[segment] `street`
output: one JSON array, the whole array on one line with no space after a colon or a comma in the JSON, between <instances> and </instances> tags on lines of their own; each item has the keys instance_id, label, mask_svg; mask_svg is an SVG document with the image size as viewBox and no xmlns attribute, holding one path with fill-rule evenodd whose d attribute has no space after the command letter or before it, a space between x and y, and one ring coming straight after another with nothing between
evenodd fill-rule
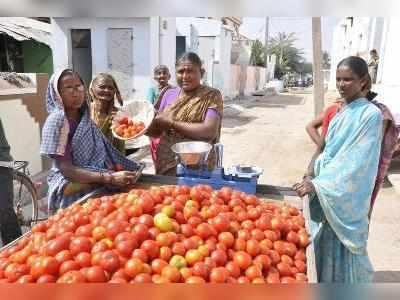
<instances>
[{"instance_id":1,"label":"street","mask_svg":"<svg viewBox=\"0 0 400 300\"><path fill-rule=\"evenodd\" d=\"M302 94L299 90L296 94L284 94L266 97L249 97L233 102L245 108L243 112L234 117L224 116L221 139L224 146L224 166L229 166L235 164L254 165L264 168L264 173L260 179L260 183L285 186L291 186L301 179L315 148L305 130L306 123L313 118L313 106L312 93L306 91ZM375 270L375 282L400 282L400 233L400 225L398 221L400 216L400 203L393 187L383 187L378 196L373 213L368 247L369 255Z\"/></svg>"}]
</instances>

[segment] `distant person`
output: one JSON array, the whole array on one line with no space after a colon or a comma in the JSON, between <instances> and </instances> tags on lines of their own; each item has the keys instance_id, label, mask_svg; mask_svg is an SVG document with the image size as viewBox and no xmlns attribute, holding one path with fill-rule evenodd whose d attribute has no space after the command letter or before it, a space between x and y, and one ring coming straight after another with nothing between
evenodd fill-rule
<instances>
[{"instance_id":1,"label":"distant person","mask_svg":"<svg viewBox=\"0 0 400 300\"><path fill-rule=\"evenodd\" d=\"M324 144L325 137L327 133L328 129L329 123L340 108L343 104L343 100L339 98L339 99L335 100L334 103L329 106L321 113L317 117L307 124L306 129L307 132L310 137L317 146L318 148L322 149ZM321 128L321 134L319 129Z\"/></svg>"},{"instance_id":2,"label":"distant person","mask_svg":"<svg viewBox=\"0 0 400 300\"><path fill-rule=\"evenodd\" d=\"M190 141L203 141L213 144L218 142L220 137L222 116L223 112L223 101L222 96L219 90L201 84L201 79L204 73L201 60L198 55L192 52L188 52L183 54L178 60L176 64L176 79L179 87L168 90L160 100L160 105L157 114L149 128L147 134L152 137L160 137L159 144L152 154L157 174L175 176L177 164L174 153L171 149L172 145L179 142ZM210 154L209 159L209 166L212 167L215 163L214 154Z\"/></svg>"},{"instance_id":3,"label":"distant person","mask_svg":"<svg viewBox=\"0 0 400 300\"><path fill-rule=\"evenodd\" d=\"M370 58L368 62L368 71L371 78L372 85L373 84L375 84L377 79L377 74L379 59L378 53L377 53L376 49L374 49L370 51Z\"/></svg>"},{"instance_id":4,"label":"distant person","mask_svg":"<svg viewBox=\"0 0 400 300\"><path fill-rule=\"evenodd\" d=\"M157 110L159 105L158 101L168 89L172 88L172 87L169 83L169 81L171 77L168 67L164 65L159 65L154 68L153 75L154 80L157 82L157 86L154 86L150 88L148 92L147 99L150 103L154 105Z\"/></svg>"},{"instance_id":5,"label":"distant person","mask_svg":"<svg viewBox=\"0 0 400 300\"><path fill-rule=\"evenodd\" d=\"M115 99L118 101L119 105L123 106L123 101L117 84L112 75L105 73L99 73L92 81L89 87L89 93L90 117L115 148L117 148L121 153L125 153L125 145L124 141L113 136L111 128L113 117L118 110L114 103Z\"/></svg>"},{"instance_id":6,"label":"distant person","mask_svg":"<svg viewBox=\"0 0 400 300\"><path fill-rule=\"evenodd\" d=\"M22 233L13 205L13 169L9 166L6 167L13 159L10 154L10 147L6 138L1 119L0 120L0 234L3 245L5 245L17 239Z\"/></svg>"}]
</instances>

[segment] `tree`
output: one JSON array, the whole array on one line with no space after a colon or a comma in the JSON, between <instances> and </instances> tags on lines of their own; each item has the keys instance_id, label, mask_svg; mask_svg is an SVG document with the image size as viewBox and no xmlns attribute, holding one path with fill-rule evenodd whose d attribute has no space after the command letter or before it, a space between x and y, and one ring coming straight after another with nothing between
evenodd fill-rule
<instances>
[{"instance_id":1,"label":"tree","mask_svg":"<svg viewBox=\"0 0 400 300\"><path fill-rule=\"evenodd\" d=\"M303 73L306 74L311 74L313 73L312 64L313 63L305 62L303 66Z\"/></svg>"},{"instance_id":2,"label":"tree","mask_svg":"<svg viewBox=\"0 0 400 300\"><path fill-rule=\"evenodd\" d=\"M304 61L302 49L299 49L294 46L294 42L298 39L295 37L295 33L291 33L287 34L283 32L279 32L277 37L271 38L268 43L268 47L267 51L268 55L275 54L277 59L276 63L275 72L275 78L281 79L283 75L290 72L301 73L303 68Z\"/></svg>"},{"instance_id":3,"label":"tree","mask_svg":"<svg viewBox=\"0 0 400 300\"><path fill-rule=\"evenodd\" d=\"M323 51L322 58L322 65L323 69L330 69L331 65L331 59L329 53L327 51Z\"/></svg>"},{"instance_id":4,"label":"tree","mask_svg":"<svg viewBox=\"0 0 400 300\"><path fill-rule=\"evenodd\" d=\"M252 44L251 49L250 64L255 66L259 66L264 67L265 65L265 48L261 41L259 40L257 40Z\"/></svg>"}]
</instances>

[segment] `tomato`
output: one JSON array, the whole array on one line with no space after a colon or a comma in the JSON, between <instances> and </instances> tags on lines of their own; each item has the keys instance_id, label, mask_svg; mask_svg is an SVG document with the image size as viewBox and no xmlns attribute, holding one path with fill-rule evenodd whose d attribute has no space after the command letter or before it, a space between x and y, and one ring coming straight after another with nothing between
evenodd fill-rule
<instances>
[{"instance_id":1,"label":"tomato","mask_svg":"<svg viewBox=\"0 0 400 300\"><path fill-rule=\"evenodd\" d=\"M45 257L42 259L42 263L44 270L45 274L56 275L59 273L60 265L60 263L53 257Z\"/></svg>"},{"instance_id":2,"label":"tomato","mask_svg":"<svg viewBox=\"0 0 400 300\"><path fill-rule=\"evenodd\" d=\"M114 278L109 281L107 282L110 283L119 284L128 283L128 281L126 279L122 278Z\"/></svg>"},{"instance_id":3,"label":"tomato","mask_svg":"<svg viewBox=\"0 0 400 300\"><path fill-rule=\"evenodd\" d=\"M86 213L82 212L78 212L74 215L73 216L73 220L76 226L81 226L89 223L90 221L89 217Z\"/></svg>"},{"instance_id":4,"label":"tomato","mask_svg":"<svg viewBox=\"0 0 400 300\"><path fill-rule=\"evenodd\" d=\"M281 262L276 265L276 266L278 270L281 277L287 276L291 276L292 275L292 271L291 270L290 265L284 262Z\"/></svg>"},{"instance_id":5,"label":"tomato","mask_svg":"<svg viewBox=\"0 0 400 300\"><path fill-rule=\"evenodd\" d=\"M36 280L36 283L55 283L56 281L56 277L53 275L45 274L41 276Z\"/></svg>"},{"instance_id":6,"label":"tomato","mask_svg":"<svg viewBox=\"0 0 400 300\"><path fill-rule=\"evenodd\" d=\"M271 219L271 217L269 215L265 214L263 214L257 221L256 225L259 229L264 231L272 228Z\"/></svg>"},{"instance_id":7,"label":"tomato","mask_svg":"<svg viewBox=\"0 0 400 300\"><path fill-rule=\"evenodd\" d=\"M57 283L69 283L67 284L76 283L84 283L86 282L86 278L85 277L81 272L74 270L70 271L69 271L62 275L57 281Z\"/></svg>"},{"instance_id":8,"label":"tomato","mask_svg":"<svg viewBox=\"0 0 400 300\"><path fill-rule=\"evenodd\" d=\"M244 251L246 248L246 240L240 237L236 239L234 243L234 250L239 251Z\"/></svg>"},{"instance_id":9,"label":"tomato","mask_svg":"<svg viewBox=\"0 0 400 300\"><path fill-rule=\"evenodd\" d=\"M124 268L125 273L132 278L133 278L137 275L142 272L143 268L143 262L140 260L136 258L131 258L133 259L128 260L125 265Z\"/></svg>"},{"instance_id":10,"label":"tomato","mask_svg":"<svg viewBox=\"0 0 400 300\"><path fill-rule=\"evenodd\" d=\"M81 252L75 257L75 261L83 268L84 267L90 267L91 265L91 254L87 252Z\"/></svg>"},{"instance_id":11,"label":"tomato","mask_svg":"<svg viewBox=\"0 0 400 300\"><path fill-rule=\"evenodd\" d=\"M197 262L193 265L192 270L192 272L194 276L199 276L206 280L207 280L210 272L210 269L208 265L203 262Z\"/></svg>"},{"instance_id":12,"label":"tomato","mask_svg":"<svg viewBox=\"0 0 400 300\"><path fill-rule=\"evenodd\" d=\"M197 276L191 276L187 278L186 277L185 283L194 284L202 283L206 283L205 279L201 277Z\"/></svg>"},{"instance_id":13,"label":"tomato","mask_svg":"<svg viewBox=\"0 0 400 300\"><path fill-rule=\"evenodd\" d=\"M146 262L150 259L149 258L145 250L141 249L135 249L132 254L132 258L137 258L141 260L142 262Z\"/></svg>"},{"instance_id":14,"label":"tomato","mask_svg":"<svg viewBox=\"0 0 400 300\"><path fill-rule=\"evenodd\" d=\"M162 269L161 276L166 278L171 282L175 282L175 283L179 282L181 278L181 274L179 270L176 267L169 265Z\"/></svg>"},{"instance_id":15,"label":"tomato","mask_svg":"<svg viewBox=\"0 0 400 300\"><path fill-rule=\"evenodd\" d=\"M125 229L129 224L129 223L125 221L113 220L106 225L106 235L108 238L113 239L120 233L125 231Z\"/></svg>"},{"instance_id":16,"label":"tomato","mask_svg":"<svg viewBox=\"0 0 400 300\"><path fill-rule=\"evenodd\" d=\"M29 267L25 264L11 263L5 268L4 273L5 278L6 278L10 280L10 282L14 282L24 275L28 275L29 271Z\"/></svg>"},{"instance_id":17,"label":"tomato","mask_svg":"<svg viewBox=\"0 0 400 300\"><path fill-rule=\"evenodd\" d=\"M135 239L132 233L128 232L123 232L121 233L120 233L116 236L114 240L115 244L117 244L122 241L134 240Z\"/></svg>"},{"instance_id":18,"label":"tomato","mask_svg":"<svg viewBox=\"0 0 400 300\"><path fill-rule=\"evenodd\" d=\"M188 265L192 266L196 263L201 261L204 258L199 250L191 249L186 252L185 258L188 264Z\"/></svg>"},{"instance_id":19,"label":"tomato","mask_svg":"<svg viewBox=\"0 0 400 300\"><path fill-rule=\"evenodd\" d=\"M281 278L281 283L284 284L291 283L295 283L296 281L293 277L289 276L286 276Z\"/></svg>"},{"instance_id":20,"label":"tomato","mask_svg":"<svg viewBox=\"0 0 400 300\"><path fill-rule=\"evenodd\" d=\"M148 236L148 227L146 225L142 224L136 224L133 229L134 236L139 240L137 241L144 241Z\"/></svg>"},{"instance_id":21,"label":"tomato","mask_svg":"<svg viewBox=\"0 0 400 300\"><path fill-rule=\"evenodd\" d=\"M17 283L25 284L28 283L34 283L35 281L35 280L32 275L24 275L20 277L17 281Z\"/></svg>"},{"instance_id":22,"label":"tomato","mask_svg":"<svg viewBox=\"0 0 400 300\"><path fill-rule=\"evenodd\" d=\"M211 254L211 257L215 262L217 266L224 266L226 264L227 260L227 255L225 251L216 249L218 250L214 250Z\"/></svg>"},{"instance_id":23,"label":"tomato","mask_svg":"<svg viewBox=\"0 0 400 300\"><path fill-rule=\"evenodd\" d=\"M218 236L218 241L223 244L228 248L230 248L234 246L235 240L233 234L229 232L221 232Z\"/></svg>"},{"instance_id":24,"label":"tomato","mask_svg":"<svg viewBox=\"0 0 400 300\"><path fill-rule=\"evenodd\" d=\"M269 253L267 254L270 258L272 263L272 265L276 265L277 264L281 261L281 257L280 255L277 251L273 250L269 250Z\"/></svg>"},{"instance_id":25,"label":"tomato","mask_svg":"<svg viewBox=\"0 0 400 300\"><path fill-rule=\"evenodd\" d=\"M269 273L266 278L266 282L270 284L273 284L280 283L280 277L279 273Z\"/></svg>"},{"instance_id":26,"label":"tomato","mask_svg":"<svg viewBox=\"0 0 400 300\"><path fill-rule=\"evenodd\" d=\"M306 273L307 269L307 266L304 261L300 260L295 260L294 263L295 267L299 270L300 273Z\"/></svg>"},{"instance_id":27,"label":"tomato","mask_svg":"<svg viewBox=\"0 0 400 300\"><path fill-rule=\"evenodd\" d=\"M298 273L294 275L296 276L295 277L296 281L303 282L308 282L308 279L306 275L302 273Z\"/></svg>"},{"instance_id":28,"label":"tomato","mask_svg":"<svg viewBox=\"0 0 400 300\"><path fill-rule=\"evenodd\" d=\"M91 224L87 224L85 225L79 226L75 232L75 235L78 236L92 237L93 227L95 227Z\"/></svg>"},{"instance_id":29,"label":"tomato","mask_svg":"<svg viewBox=\"0 0 400 300\"><path fill-rule=\"evenodd\" d=\"M137 275L136 275L133 281L133 283L150 283L152 282L152 278L150 274L145 273L141 273ZM131 282L132 284L132 281Z\"/></svg>"},{"instance_id":30,"label":"tomato","mask_svg":"<svg viewBox=\"0 0 400 300\"><path fill-rule=\"evenodd\" d=\"M227 280L229 276L229 273L227 269L223 267L216 267L218 268L214 268L211 270L209 278L211 283L225 283Z\"/></svg>"},{"instance_id":31,"label":"tomato","mask_svg":"<svg viewBox=\"0 0 400 300\"><path fill-rule=\"evenodd\" d=\"M305 251L301 249L297 251L294 258L296 260L300 260L304 262L306 261L306 256L304 252Z\"/></svg>"},{"instance_id":32,"label":"tomato","mask_svg":"<svg viewBox=\"0 0 400 300\"><path fill-rule=\"evenodd\" d=\"M106 236L106 228L102 226L97 226L93 228L92 232L92 236L96 241L101 240L105 238Z\"/></svg>"},{"instance_id":33,"label":"tomato","mask_svg":"<svg viewBox=\"0 0 400 300\"><path fill-rule=\"evenodd\" d=\"M168 265L168 262L164 260L160 259L154 259L151 263L151 268L153 272L153 273L157 274L161 274L162 269Z\"/></svg>"},{"instance_id":34,"label":"tomato","mask_svg":"<svg viewBox=\"0 0 400 300\"><path fill-rule=\"evenodd\" d=\"M86 280L89 282L96 282L98 283L107 281L107 277L105 271L101 267L97 266L92 266L94 267L89 267L85 273Z\"/></svg>"},{"instance_id":35,"label":"tomato","mask_svg":"<svg viewBox=\"0 0 400 300\"><path fill-rule=\"evenodd\" d=\"M37 224L32 227L32 231L33 233L38 232L46 232L46 231L48 227L47 228L47 223L45 222L41 222Z\"/></svg>"},{"instance_id":36,"label":"tomato","mask_svg":"<svg viewBox=\"0 0 400 300\"><path fill-rule=\"evenodd\" d=\"M189 250L196 249L198 245L197 244L194 239L188 238L186 240L185 238L182 242L186 250Z\"/></svg>"},{"instance_id":37,"label":"tomato","mask_svg":"<svg viewBox=\"0 0 400 300\"><path fill-rule=\"evenodd\" d=\"M247 277L243 276L242 276L237 279L237 283L242 284L246 283L250 283L250 281Z\"/></svg>"},{"instance_id":38,"label":"tomato","mask_svg":"<svg viewBox=\"0 0 400 300\"><path fill-rule=\"evenodd\" d=\"M254 265L252 265L246 269L245 273L246 277L250 279L250 280L254 280L256 278L262 277L262 271L260 267L261 266Z\"/></svg>"},{"instance_id":39,"label":"tomato","mask_svg":"<svg viewBox=\"0 0 400 300\"><path fill-rule=\"evenodd\" d=\"M281 256L281 262L287 263L288 265L292 267L294 265L294 261L293 260L290 256L284 254L284 255Z\"/></svg>"},{"instance_id":40,"label":"tomato","mask_svg":"<svg viewBox=\"0 0 400 300\"><path fill-rule=\"evenodd\" d=\"M227 263L225 267L228 271L230 276L236 278L238 278L240 276L241 272L240 268L237 263L231 261Z\"/></svg>"},{"instance_id":41,"label":"tomato","mask_svg":"<svg viewBox=\"0 0 400 300\"><path fill-rule=\"evenodd\" d=\"M169 265L176 267L178 269L179 269L183 268L187 266L187 262L183 256L177 255L173 255L169 262Z\"/></svg>"},{"instance_id":42,"label":"tomato","mask_svg":"<svg viewBox=\"0 0 400 300\"><path fill-rule=\"evenodd\" d=\"M250 255L246 252L242 251L239 251L235 253L233 257L233 261L243 270L245 270L251 265L252 261L252 259Z\"/></svg>"},{"instance_id":43,"label":"tomato","mask_svg":"<svg viewBox=\"0 0 400 300\"><path fill-rule=\"evenodd\" d=\"M212 231L211 225L210 225L206 223L202 223L197 226L195 231L197 235L199 235L202 239L206 239L213 234L213 229Z\"/></svg>"},{"instance_id":44,"label":"tomato","mask_svg":"<svg viewBox=\"0 0 400 300\"><path fill-rule=\"evenodd\" d=\"M48 241L44 247L44 250L43 255L51 256L55 256L58 253L63 250L67 250L69 248L70 240L70 239L64 236L65 237L59 237L55 239Z\"/></svg>"},{"instance_id":45,"label":"tomato","mask_svg":"<svg viewBox=\"0 0 400 300\"><path fill-rule=\"evenodd\" d=\"M102 240L97 242L92 246L91 252L92 254L96 253L103 252L110 249L109 245L104 241L106 240Z\"/></svg>"},{"instance_id":46,"label":"tomato","mask_svg":"<svg viewBox=\"0 0 400 300\"><path fill-rule=\"evenodd\" d=\"M309 239L309 237L307 233L303 232L304 233L299 233L298 238L299 236L299 241L298 245L303 248L306 248L310 242Z\"/></svg>"},{"instance_id":47,"label":"tomato","mask_svg":"<svg viewBox=\"0 0 400 300\"><path fill-rule=\"evenodd\" d=\"M66 261L61 264L59 270L59 274L61 275L73 270L79 270L81 267L78 262L77 262L73 260L68 260L70 261ZM51 274L54 275L56 274Z\"/></svg>"},{"instance_id":48,"label":"tomato","mask_svg":"<svg viewBox=\"0 0 400 300\"><path fill-rule=\"evenodd\" d=\"M269 270L272 263L272 262L269 256L264 254L260 254L262 255L258 255L254 260L254 263L262 266L262 270L265 272Z\"/></svg>"},{"instance_id":49,"label":"tomato","mask_svg":"<svg viewBox=\"0 0 400 300\"><path fill-rule=\"evenodd\" d=\"M147 193L143 194L142 194L137 201L137 203L142 209L144 213L150 213L153 211L154 205L154 201L152 197Z\"/></svg>"},{"instance_id":50,"label":"tomato","mask_svg":"<svg viewBox=\"0 0 400 300\"><path fill-rule=\"evenodd\" d=\"M154 225L154 221L152 216L148 214L143 214L139 216L138 221L139 224L143 224L150 228L151 227Z\"/></svg>"},{"instance_id":51,"label":"tomato","mask_svg":"<svg viewBox=\"0 0 400 300\"><path fill-rule=\"evenodd\" d=\"M159 256L159 246L156 241L150 240L145 240L141 245L141 249L142 249L147 252L146 253L150 259L153 259Z\"/></svg>"},{"instance_id":52,"label":"tomato","mask_svg":"<svg viewBox=\"0 0 400 300\"><path fill-rule=\"evenodd\" d=\"M186 250L183 243L179 242L177 242L173 244L172 249L172 253L174 254L181 255L181 256L185 255Z\"/></svg>"},{"instance_id":53,"label":"tomato","mask_svg":"<svg viewBox=\"0 0 400 300\"><path fill-rule=\"evenodd\" d=\"M129 240L121 241L117 243L116 242L115 248L118 254L128 258L131 256L134 249L137 248L138 244L135 239L131 239Z\"/></svg>"},{"instance_id":54,"label":"tomato","mask_svg":"<svg viewBox=\"0 0 400 300\"><path fill-rule=\"evenodd\" d=\"M143 210L141 206L137 204L132 204L134 205L130 205L127 210L127 213L130 218L135 217L139 217L143 214Z\"/></svg>"},{"instance_id":55,"label":"tomato","mask_svg":"<svg viewBox=\"0 0 400 300\"><path fill-rule=\"evenodd\" d=\"M92 247L92 243L90 239L87 237L76 237L72 239L69 246L69 249L72 255L74 256L81 252L91 252Z\"/></svg>"},{"instance_id":56,"label":"tomato","mask_svg":"<svg viewBox=\"0 0 400 300\"><path fill-rule=\"evenodd\" d=\"M100 266L106 271L112 273L119 269L121 265L121 263L118 255L115 251L111 250L106 250L108 251L103 252L101 256L100 262Z\"/></svg>"}]
</instances>

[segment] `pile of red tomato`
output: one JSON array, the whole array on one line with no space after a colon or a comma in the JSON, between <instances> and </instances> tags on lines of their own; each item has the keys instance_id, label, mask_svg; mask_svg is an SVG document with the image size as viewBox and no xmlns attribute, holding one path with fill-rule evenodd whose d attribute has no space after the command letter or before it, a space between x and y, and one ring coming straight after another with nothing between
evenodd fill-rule
<instances>
[{"instance_id":1,"label":"pile of red tomato","mask_svg":"<svg viewBox=\"0 0 400 300\"><path fill-rule=\"evenodd\" d=\"M0 253L0 282L33 283L70 283L93 282L128 283L164 283L171 282L200 283L280 283L307 282L305 249L310 240L304 226L304 218L296 208L271 202L260 201L256 196L243 193L225 187L217 192L207 185L199 185L191 188L184 186L165 186L146 189L134 189L129 192L94 198L83 204L74 204L33 227L31 234L19 240L16 244Z\"/></svg>"},{"instance_id":2,"label":"pile of red tomato","mask_svg":"<svg viewBox=\"0 0 400 300\"><path fill-rule=\"evenodd\" d=\"M140 133L145 129L145 124L141 121L136 122L132 120L127 117L124 117L119 120L116 121L112 128L116 135L122 138L132 138L136 136Z\"/></svg>"}]
</instances>

